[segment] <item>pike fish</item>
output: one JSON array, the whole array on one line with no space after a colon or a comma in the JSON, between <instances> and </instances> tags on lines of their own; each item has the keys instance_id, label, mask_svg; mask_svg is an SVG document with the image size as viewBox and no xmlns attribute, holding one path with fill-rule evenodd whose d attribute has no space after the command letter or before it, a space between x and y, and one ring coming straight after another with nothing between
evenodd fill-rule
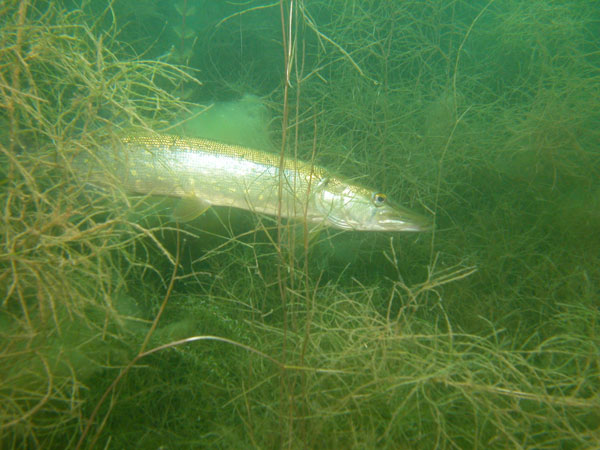
<instances>
[{"instance_id":1,"label":"pike fish","mask_svg":"<svg viewBox=\"0 0 600 450\"><path fill-rule=\"evenodd\" d=\"M199 213L212 205L239 208L261 214L303 220L316 226L324 225L344 230L387 231L423 231L430 228L428 221L417 213L393 204L384 193L346 181L323 168L304 162L285 158L281 167L279 155L235 145L230 145L210 140L163 135L130 137L122 139L122 152L118 150L119 161L113 160L110 169L125 189L140 194L170 196L197 200Z\"/></svg>"}]
</instances>

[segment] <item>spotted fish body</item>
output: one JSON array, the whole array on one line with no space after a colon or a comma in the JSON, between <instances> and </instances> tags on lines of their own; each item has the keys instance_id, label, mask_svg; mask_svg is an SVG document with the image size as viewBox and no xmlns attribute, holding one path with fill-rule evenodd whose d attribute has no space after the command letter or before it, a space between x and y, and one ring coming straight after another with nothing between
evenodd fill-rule
<instances>
[{"instance_id":1,"label":"spotted fish body","mask_svg":"<svg viewBox=\"0 0 600 450\"><path fill-rule=\"evenodd\" d=\"M311 224L324 225L347 230L389 231L421 231L428 228L427 222L420 216L406 209L390 205L384 194L342 180L320 167L289 159L284 159L280 178L280 159L277 155L236 145L230 145L210 140L165 136L141 136L122 139L123 161L115 165L117 179L122 182L125 189L141 194L160 195L197 199L199 208L215 205L239 208L262 214L294 219L305 219Z\"/></svg>"}]
</instances>

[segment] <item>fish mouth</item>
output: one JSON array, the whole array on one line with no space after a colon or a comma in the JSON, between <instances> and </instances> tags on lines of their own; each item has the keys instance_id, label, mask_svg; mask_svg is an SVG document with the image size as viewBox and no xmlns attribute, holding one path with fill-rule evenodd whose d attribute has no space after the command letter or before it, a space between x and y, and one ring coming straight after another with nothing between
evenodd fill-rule
<instances>
[{"instance_id":1,"label":"fish mouth","mask_svg":"<svg viewBox=\"0 0 600 450\"><path fill-rule=\"evenodd\" d=\"M407 209L402 209L394 208L394 212L388 213L381 217L377 220L377 224L380 226L382 231L396 231L419 232L429 231L433 229L433 222L426 217Z\"/></svg>"},{"instance_id":2,"label":"fish mouth","mask_svg":"<svg viewBox=\"0 0 600 450\"><path fill-rule=\"evenodd\" d=\"M420 232L429 231L433 228L432 224L423 222L423 223L412 222L404 220L387 220L379 223L382 231L392 231L415 232Z\"/></svg>"}]
</instances>

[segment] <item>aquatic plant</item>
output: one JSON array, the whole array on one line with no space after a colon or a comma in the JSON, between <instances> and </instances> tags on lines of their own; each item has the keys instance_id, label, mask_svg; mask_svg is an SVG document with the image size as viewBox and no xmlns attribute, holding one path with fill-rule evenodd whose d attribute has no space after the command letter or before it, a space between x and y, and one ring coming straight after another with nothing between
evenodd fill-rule
<instances>
[{"instance_id":1,"label":"aquatic plant","mask_svg":"<svg viewBox=\"0 0 600 450\"><path fill-rule=\"evenodd\" d=\"M0 438L3 447L228 448L595 448L600 447L598 289L600 277L598 196L599 48L593 34L599 11L580 2L513 1L293 2L268 5L253 3L202 9L212 30L203 30L197 67L209 82L208 101L220 88L230 96L232 79L265 100L281 130L276 142L283 155L315 161L359 182L366 177L408 205L430 210L436 216L436 233L407 237L323 232L309 236L306 226L217 207L191 223L175 224L170 217L171 200L131 196L107 172L108 190L83 184L71 165L76 153L105 150L116 134L167 130L181 119L181 111L196 107L176 100L183 83L196 83L182 67L137 58L117 39L119 10L107 9L102 18L31 1L1 3L7 22L0 35L2 251L0 255L1 304L0 317ZM264 42L276 40L277 54Z\"/></svg>"}]
</instances>

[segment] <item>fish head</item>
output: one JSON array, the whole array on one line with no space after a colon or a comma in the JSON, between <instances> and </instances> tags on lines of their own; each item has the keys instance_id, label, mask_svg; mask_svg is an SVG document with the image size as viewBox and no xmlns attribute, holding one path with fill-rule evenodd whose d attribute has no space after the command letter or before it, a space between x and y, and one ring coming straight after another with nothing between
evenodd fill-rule
<instances>
[{"instance_id":1,"label":"fish head","mask_svg":"<svg viewBox=\"0 0 600 450\"><path fill-rule=\"evenodd\" d=\"M323 218L325 223L335 228L347 230L378 231L427 231L433 226L425 217L406 208L392 204L384 193L368 189L361 186L346 183L337 179L323 179L317 186L314 193L315 205Z\"/></svg>"}]
</instances>

